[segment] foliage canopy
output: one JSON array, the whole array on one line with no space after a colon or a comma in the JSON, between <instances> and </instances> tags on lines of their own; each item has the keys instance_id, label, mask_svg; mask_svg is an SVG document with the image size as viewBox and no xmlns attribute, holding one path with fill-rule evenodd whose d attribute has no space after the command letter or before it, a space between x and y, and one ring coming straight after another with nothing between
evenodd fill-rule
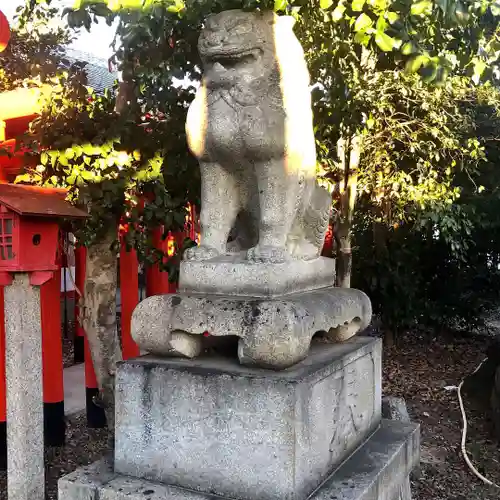
<instances>
[{"instance_id":1,"label":"foliage canopy","mask_svg":"<svg viewBox=\"0 0 500 500\"><path fill-rule=\"evenodd\" d=\"M197 202L198 170L185 145L184 120L201 74L196 42L205 15L230 8L271 9L297 17L296 32L303 45L314 85L313 101L320 173L333 192L339 257L355 249L354 282L370 291L380 312L401 311L385 315L388 322L396 326L420 318L443 293L439 286L446 282L443 273L454 276L455 305L442 313L457 319L465 287L476 288L476 278L496 280L496 226L489 218L497 200L494 165L497 152L499 96L494 84L500 50L499 3L490 1L453 0L318 0L222 0L203 2L188 0L81 0L64 13L71 28L88 28L99 19L118 22L115 60L127 86L119 97L128 103L118 114L113 93L100 96L88 92L78 73L65 76L43 116L33 124L32 137L44 151L38 171L30 173L30 181L70 186L76 197L91 203L93 216L85 236L90 243L116 219L131 223L130 243L147 253L147 227L163 222L167 231L183 225L187 200ZM413 309L395 302L402 293L414 298ZM349 261L342 272L350 274Z\"/></svg>"}]
</instances>

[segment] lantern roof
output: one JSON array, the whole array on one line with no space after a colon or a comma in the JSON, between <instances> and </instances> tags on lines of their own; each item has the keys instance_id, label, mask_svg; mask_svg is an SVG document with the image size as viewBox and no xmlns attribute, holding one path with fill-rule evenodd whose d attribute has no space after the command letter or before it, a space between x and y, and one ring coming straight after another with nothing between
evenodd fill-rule
<instances>
[{"instance_id":1,"label":"lantern roof","mask_svg":"<svg viewBox=\"0 0 500 500\"><path fill-rule=\"evenodd\" d=\"M0 204L22 216L29 216L51 218L85 218L89 215L82 210L78 209L65 200L67 192L65 189L45 188L34 186L0 183Z\"/></svg>"},{"instance_id":2,"label":"lantern roof","mask_svg":"<svg viewBox=\"0 0 500 500\"><path fill-rule=\"evenodd\" d=\"M53 89L50 85L45 84L38 87L24 88L17 88L17 89L0 93L0 120L5 121L14 118L27 116L31 116L37 114L41 111L41 98L49 96Z\"/></svg>"}]
</instances>

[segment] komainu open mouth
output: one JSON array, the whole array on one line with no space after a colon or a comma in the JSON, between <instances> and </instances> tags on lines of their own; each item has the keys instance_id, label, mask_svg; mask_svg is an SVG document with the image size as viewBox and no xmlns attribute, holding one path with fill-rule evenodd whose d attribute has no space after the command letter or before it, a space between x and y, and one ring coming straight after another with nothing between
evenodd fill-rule
<instances>
[{"instance_id":1,"label":"komainu open mouth","mask_svg":"<svg viewBox=\"0 0 500 500\"><path fill-rule=\"evenodd\" d=\"M225 68L230 68L240 64L257 61L262 52L260 49L240 50L223 50L217 49L219 50L208 51L203 55L207 64L213 64L218 63Z\"/></svg>"}]
</instances>

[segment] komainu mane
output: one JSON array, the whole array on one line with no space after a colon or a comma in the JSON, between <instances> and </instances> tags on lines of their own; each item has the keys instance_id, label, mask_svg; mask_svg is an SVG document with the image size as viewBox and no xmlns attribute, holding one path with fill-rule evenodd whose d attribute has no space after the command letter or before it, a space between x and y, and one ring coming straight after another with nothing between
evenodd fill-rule
<instances>
[{"instance_id":1,"label":"komainu mane","mask_svg":"<svg viewBox=\"0 0 500 500\"><path fill-rule=\"evenodd\" d=\"M205 260L230 252L244 252L249 261L283 262L293 258L310 259L319 256L328 222L330 202L329 193L316 184L316 156L308 73L302 48L293 32L293 18L280 17L270 12L262 13L233 10L211 16L207 19L198 44L204 72L202 84L189 110L186 127L189 147L200 162L202 182L201 246L189 249L184 257L189 260Z\"/></svg>"}]
</instances>

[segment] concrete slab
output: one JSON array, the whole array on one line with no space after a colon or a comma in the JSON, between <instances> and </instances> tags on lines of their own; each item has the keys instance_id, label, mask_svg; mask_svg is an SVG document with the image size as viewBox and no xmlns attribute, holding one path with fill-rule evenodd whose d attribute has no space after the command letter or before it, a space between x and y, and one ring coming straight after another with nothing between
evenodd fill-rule
<instances>
[{"instance_id":1,"label":"concrete slab","mask_svg":"<svg viewBox=\"0 0 500 500\"><path fill-rule=\"evenodd\" d=\"M64 397L65 415L70 416L85 410L86 406L85 375L85 368L83 363L82 363L64 369Z\"/></svg>"},{"instance_id":2,"label":"concrete slab","mask_svg":"<svg viewBox=\"0 0 500 500\"><path fill-rule=\"evenodd\" d=\"M343 344L316 344L309 357L295 366L279 372L241 366L236 359L209 357L194 360L164 359L148 356L120 363L117 370L116 383L116 429L115 470L124 475L148 479L241 500L300 500L313 491L331 471L356 449L379 426L381 410L381 345L378 340L356 337Z\"/></svg>"},{"instance_id":3,"label":"concrete slab","mask_svg":"<svg viewBox=\"0 0 500 500\"><path fill-rule=\"evenodd\" d=\"M400 489L414 466L419 462L419 427L415 424L383 420L378 430L353 455L328 477L320 487L310 496L311 500L397 500ZM142 479L128 477L114 472L109 464L103 460L89 466L81 468L59 480L59 500L86 500L90 499L115 500L208 500L223 499L211 495Z\"/></svg>"}]
</instances>

